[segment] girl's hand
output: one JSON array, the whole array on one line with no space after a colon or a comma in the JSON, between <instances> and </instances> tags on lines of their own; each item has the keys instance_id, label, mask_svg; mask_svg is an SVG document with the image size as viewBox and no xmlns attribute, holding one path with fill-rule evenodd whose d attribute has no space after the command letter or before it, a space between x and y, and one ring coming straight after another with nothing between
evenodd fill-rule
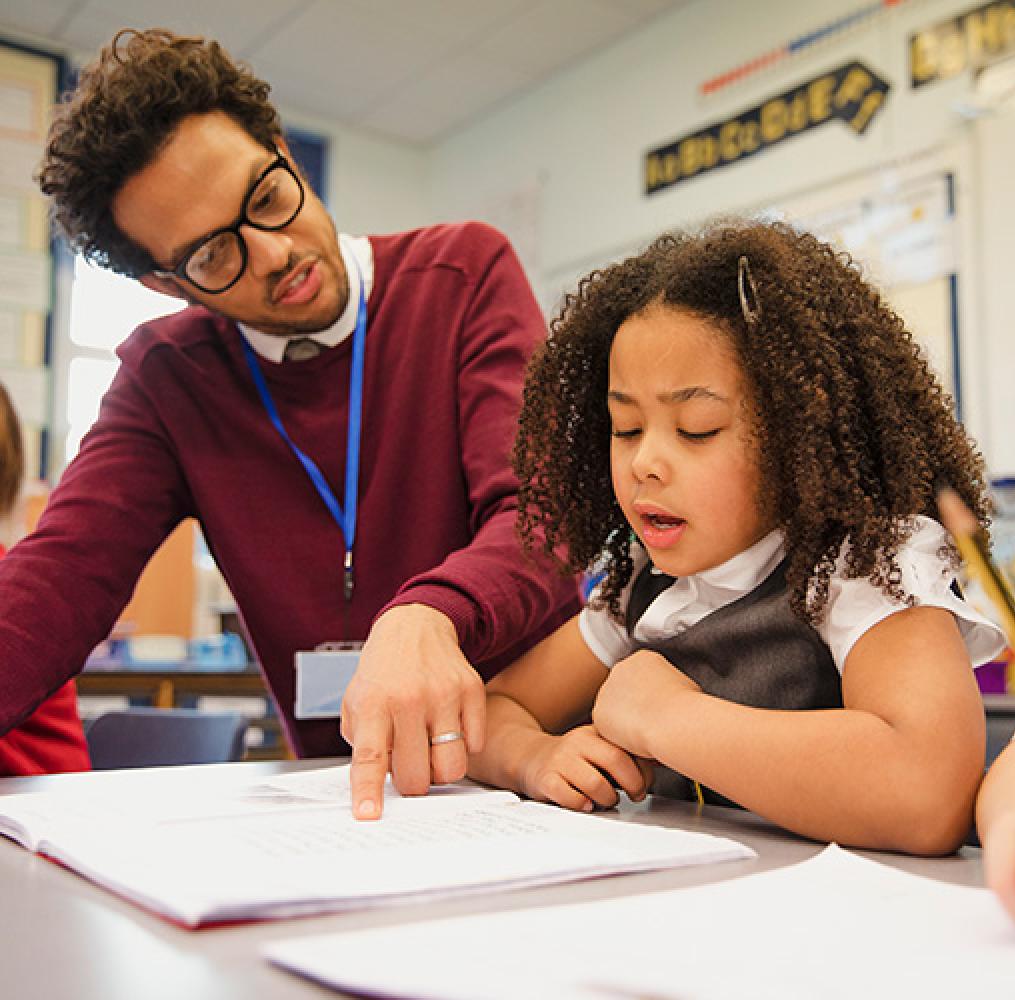
<instances>
[{"instance_id":1,"label":"girl's hand","mask_svg":"<svg viewBox=\"0 0 1015 1000\"><path fill-rule=\"evenodd\" d=\"M984 866L987 885L995 891L1006 910L1015 920L1015 807L995 817L984 839Z\"/></svg>"},{"instance_id":2,"label":"girl's hand","mask_svg":"<svg viewBox=\"0 0 1015 1000\"><path fill-rule=\"evenodd\" d=\"M555 803L570 809L589 812L596 806L607 808L615 806L619 800L616 786L624 790L633 801L641 801L645 796L653 770L648 762L635 760L631 755L598 735L594 727L587 725L570 730L561 736L544 734L525 771L523 791L531 798Z\"/></svg>"},{"instance_id":3,"label":"girl's hand","mask_svg":"<svg viewBox=\"0 0 1015 1000\"><path fill-rule=\"evenodd\" d=\"M650 732L656 722L663 721L672 711L676 700L690 693L701 693L701 688L660 654L646 650L640 650L614 665L597 695L592 714L595 729L606 739L639 757L651 758L655 756L650 746Z\"/></svg>"}]
</instances>

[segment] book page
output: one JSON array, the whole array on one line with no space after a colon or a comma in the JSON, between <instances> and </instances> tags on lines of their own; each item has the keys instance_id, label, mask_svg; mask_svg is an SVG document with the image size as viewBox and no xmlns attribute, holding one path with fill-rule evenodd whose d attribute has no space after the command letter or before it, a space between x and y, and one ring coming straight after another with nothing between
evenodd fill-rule
<instances>
[{"instance_id":1,"label":"book page","mask_svg":"<svg viewBox=\"0 0 1015 1000\"><path fill-rule=\"evenodd\" d=\"M362 994L449 1000L579 1000L647 998L681 1000L843 1000L914 997L924 1000L1010 996L1015 978L1015 927L989 891L955 886L908 874L831 846L811 860L785 868L704 886L579 904L500 913L296 939L268 946L269 960L324 984ZM454 962L433 961L453 946Z\"/></svg>"},{"instance_id":2,"label":"book page","mask_svg":"<svg viewBox=\"0 0 1015 1000\"><path fill-rule=\"evenodd\" d=\"M134 795L75 794L35 793L0 798L0 814L31 829L44 853L151 909L189 925L221 920L262 918L388 903L422 894L437 896L754 856L750 848L722 838L581 814L521 800L511 793L464 787L423 797L402 798L393 792L379 821L354 821L349 807L348 766L258 782L188 790L178 783L161 782L156 769Z\"/></svg>"}]
</instances>

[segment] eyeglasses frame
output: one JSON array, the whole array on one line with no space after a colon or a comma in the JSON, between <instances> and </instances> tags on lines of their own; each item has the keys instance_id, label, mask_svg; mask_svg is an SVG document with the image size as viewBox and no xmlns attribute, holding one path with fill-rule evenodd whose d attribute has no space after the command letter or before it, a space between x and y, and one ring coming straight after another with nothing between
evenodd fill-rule
<instances>
[{"instance_id":1,"label":"eyeglasses frame","mask_svg":"<svg viewBox=\"0 0 1015 1000\"><path fill-rule=\"evenodd\" d=\"M304 184L286 155L273 145L275 159L260 172L248 189L243 200L241 213L234 223L219 228L201 237L186 249L179 263L171 269L154 268L152 273L159 278L181 278L204 293L212 295L224 293L234 286L245 274L250 254L240 228L245 225L263 232L277 232L292 224L301 212L306 200L306 193ZM227 284L221 288L213 290L202 285L186 274L186 268L193 255L207 243L225 233L234 234L238 242L241 256L241 266L235 277ZM300 194L299 201L292 215L283 223L271 226L259 224L249 218L248 211L250 200L266 177L276 169L284 169L295 180Z\"/></svg>"}]
</instances>

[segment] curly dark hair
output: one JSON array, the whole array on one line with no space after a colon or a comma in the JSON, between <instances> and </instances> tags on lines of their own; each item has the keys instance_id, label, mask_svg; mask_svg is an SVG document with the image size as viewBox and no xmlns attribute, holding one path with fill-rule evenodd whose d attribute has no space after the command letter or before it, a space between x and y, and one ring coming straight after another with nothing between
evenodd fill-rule
<instances>
[{"instance_id":1,"label":"curly dark hair","mask_svg":"<svg viewBox=\"0 0 1015 1000\"><path fill-rule=\"evenodd\" d=\"M566 573L580 572L601 559L606 573L597 602L620 617L620 593L632 574L632 533L613 494L610 472L610 424L607 403L609 353L617 328L630 317L659 306L685 310L714 324L731 344L746 379L766 510L772 512L788 543L787 584L794 613L816 625L827 602L830 577L844 541L849 540L846 575L868 578L889 596L904 602L897 553L920 514L936 517L935 491L944 481L953 486L987 530L989 507L982 457L953 415L953 406L900 318L860 273L849 255L785 224L729 219L697 231L664 234L638 255L591 273L568 295L546 341L530 361L513 461L520 482L519 531L526 548L546 551ZM738 289L740 258L746 257L757 300L745 314Z\"/></svg>"},{"instance_id":2,"label":"curly dark hair","mask_svg":"<svg viewBox=\"0 0 1015 1000\"><path fill-rule=\"evenodd\" d=\"M277 112L268 101L269 85L232 60L217 42L195 37L181 37L162 29L143 30L123 29L101 51L97 59L82 71L78 85L57 107L49 132L45 154L35 177L42 191L52 199L52 216L74 250L99 265L136 278L155 267L150 255L119 231L112 217L111 201L125 182L148 165L185 116L218 111L228 114L257 141L269 149L281 130Z\"/></svg>"}]
</instances>

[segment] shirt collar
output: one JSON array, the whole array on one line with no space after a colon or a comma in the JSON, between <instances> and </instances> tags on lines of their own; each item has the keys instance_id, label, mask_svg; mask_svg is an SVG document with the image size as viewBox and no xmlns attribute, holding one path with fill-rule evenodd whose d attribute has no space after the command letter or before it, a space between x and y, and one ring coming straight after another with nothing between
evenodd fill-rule
<instances>
[{"instance_id":1,"label":"shirt collar","mask_svg":"<svg viewBox=\"0 0 1015 1000\"><path fill-rule=\"evenodd\" d=\"M697 574L697 579L716 589L736 591L742 594L747 593L763 582L785 556L784 536L781 530L775 529L766 535L752 546L720 565Z\"/></svg>"},{"instance_id":2,"label":"shirt collar","mask_svg":"<svg viewBox=\"0 0 1015 1000\"><path fill-rule=\"evenodd\" d=\"M335 347L349 337L354 329L358 313L360 292L357 272L362 276L364 293L368 300L373 286L374 264L372 247L368 238L339 234L339 247L346 273L349 280L349 297L345 308L333 326L325 330L309 334L301 334L296 337L281 336L262 332L241 323L236 324L258 355L272 362L279 363L283 361L285 349L290 340L308 338L316 341L327 348Z\"/></svg>"},{"instance_id":3,"label":"shirt collar","mask_svg":"<svg viewBox=\"0 0 1015 1000\"><path fill-rule=\"evenodd\" d=\"M685 626L716 610L739 599L752 591L766 579L785 556L784 535L777 528L751 546L720 565L691 576L677 578L672 585L654 600L639 624L636 633L642 635L664 634L677 621L682 621ZM654 567L651 572L661 572Z\"/></svg>"}]
</instances>

